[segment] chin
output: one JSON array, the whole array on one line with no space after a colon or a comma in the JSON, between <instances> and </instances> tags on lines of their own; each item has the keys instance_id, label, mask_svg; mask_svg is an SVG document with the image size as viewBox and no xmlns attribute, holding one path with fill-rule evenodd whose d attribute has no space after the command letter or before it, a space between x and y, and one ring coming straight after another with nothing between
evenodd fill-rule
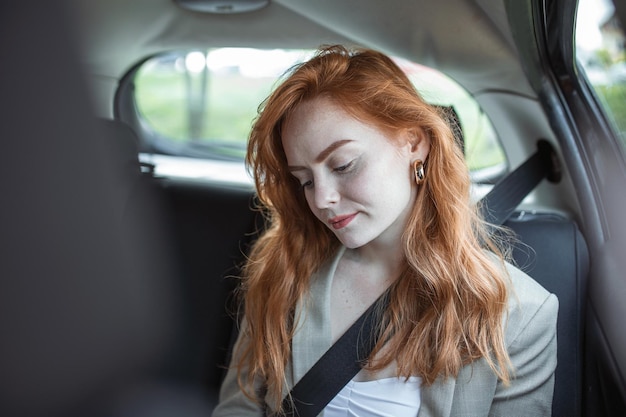
<instances>
[{"instance_id":1,"label":"chin","mask_svg":"<svg viewBox=\"0 0 626 417\"><path fill-rule=\"evenodd\" d=\"M349 249L357 249L366 245L367 243L360 240L348 239L344 237L337 236L338 240L340 241L342 245Z\"/></svg>"}]
</instances>

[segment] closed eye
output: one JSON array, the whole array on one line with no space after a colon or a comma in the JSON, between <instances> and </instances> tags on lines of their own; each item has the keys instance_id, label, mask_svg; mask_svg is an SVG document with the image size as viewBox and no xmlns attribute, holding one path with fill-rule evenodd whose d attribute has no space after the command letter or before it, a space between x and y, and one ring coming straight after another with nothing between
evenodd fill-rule
<instances>
[{"instance_id":1,"label":"closed eye","mask_svg":"<svg viewBox=\"0 0 626 417\"><path fill-rule=\"evenodd\" d=\"M292 172L293 177L297 180L301 188L306 189L304 188L309 188L313 185L313 180L311 179L305 179L310 176L308 175L304 175L299 173L299 172L304 170L302 169L297 169ZM298 172L298 174L295 173Z\"/></svg>"},{"instance_id":2,"label":"closed eye","mask_svg":"<svg viewBox=\"0 0 626 417\"><path fill-rule=\"evenodd\" d=\"M354 161L356 160L353 160L348 163L344 165L334 168L335 173L336 172L343 172L348 170L354 165Z\"/></svg>"}]
</instances>

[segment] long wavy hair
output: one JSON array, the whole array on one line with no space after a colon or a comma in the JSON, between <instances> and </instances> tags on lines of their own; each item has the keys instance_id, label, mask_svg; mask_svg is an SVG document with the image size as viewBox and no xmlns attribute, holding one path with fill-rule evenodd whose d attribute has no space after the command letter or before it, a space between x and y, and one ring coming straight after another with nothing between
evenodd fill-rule
<instances>
[{"instance_id":1,"label":"long wavy hair","mask_svg":"<svg viewBox=\"0 0 626 417\"><path fill-rule=\"evenodd\" d=\"M470 177L461 148L441 113L422 99L402 70L388 56L372 50L349 50L341 46L328 46L320 49L310 60L293 68L261 106L250 136L246 162L254 177L261 207L267 217L267 227L253 247L243 270L242 290L246 324L237 355L238 378L241 389L254 399L254 381L264 381L270 402L269 406L280 414L282 397L286 391L285 373L290 359L295 307L309 289L311 276L319 266L335 253L340 244L334 234L311 213L297 180L289 173L281 139L283 126L300 103L321 96L331 99L352 116L387 133L418 128L430 137L426 177L420 186L403 237L405 269L389 290L390 303L377 327L381 337L366 366L371 370L382 369L397 360L399 376L419 375L426 386L440 377L456 376L463 366L483 357L499 378L508 384L510 362L504 342L502 319L507 300L507 277L502 264L503 253L492 239L470 196Z\"/></svg>"}]
</instances>

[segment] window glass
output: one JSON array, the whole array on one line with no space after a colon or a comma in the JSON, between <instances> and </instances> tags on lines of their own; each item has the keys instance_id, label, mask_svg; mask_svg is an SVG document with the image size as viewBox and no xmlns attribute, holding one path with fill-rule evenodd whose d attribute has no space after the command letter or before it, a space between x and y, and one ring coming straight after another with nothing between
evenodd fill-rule
<instances>
[{"instance_id":1,"label":"window glass","mask_svg":"<svg viewBox=\"0 0 626 417\"><path fill-rule=\"evenodd\" d=\"M142 140L149 143L152 151L163 154L204 158L241 160L245 154L246 142L259 105L270 93L283 73L295 64L310 57L314 51L300 50L261 50L246 48L221 48L205 51L178 52L155 57L145 62L135 74L135 101L140 122ZM397 58L397 63L402 67L427 101L433 104L453 107L457 113L464 136L468 166L475 172L488 172L495 167L502 173L505 166L505 158L490 122L470 95L451 79L432 69Z\"/></svg>"},{"instance_id":2,"label":"window glass","mask_svg":"<svg viewBox=\"0 0 626 417\"><path fill-rule=\"evenodd\" d=\"M616 132L620 136L622 143L626 143L626 57L624 32L620 24L611 0L579 0L576 25L576 50L578 62L597 96Z\"/></svg>"},{"instance_id":3,"label":"window glass","mask_svg":"<svg viewBox=\"0 0 626 417\"><path fill-rule=\"evenodd\" d=\"M261 50L242 48L222 48L206 51L197 51L174 53L150 59L140 68L135 78L136 91L135 98L140 117L157 142L156 148L163 147L181 155L194 156L243 158L245 154L245 144L259 104L267 97L279 76L296 62L306 59L308 55L307 51Z\"/></svg>"},{"instance_id":4,"label":"window glass","mask_svg":"<svg viewBox=\"0 0 626 417\"><path fill-rule=\"evenodd\" d=\"M452 107L458 116L458 121L463 134L465 154L470 169L476 179L481 180L480 171L486 179L492 173L502 173L506 166L505 156L490 120L477 103L464 88L450 78L440 72L430 68L401 59L395 60L408 76L425 100L434 105Z\"/></svg>"}]
</instances>

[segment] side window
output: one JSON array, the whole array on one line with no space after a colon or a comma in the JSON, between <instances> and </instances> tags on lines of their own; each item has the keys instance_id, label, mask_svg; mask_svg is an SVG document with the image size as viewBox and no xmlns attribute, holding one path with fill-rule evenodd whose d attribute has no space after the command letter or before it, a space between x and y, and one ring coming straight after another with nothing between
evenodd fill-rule
<instances>
[{"instance_id":1,"label":"side window","mask_svg":"<svg viewBox=\"0 0 626 417\"><path fill-rule=\"evenodd\" d=\"M475 182L488 182L495 179L506 170L507 164L504 153L490 120L472 96L456 82L444 74L431 68L403 60L397 59L396 61L405 72L426 101L432 104L453 108L457 113L464 140L464 147L467 162Z\"/></svg>"},{"instance_id":2,"label":"side window","mask_svg":"<svg viewBox=\"0 0 626 417\"><path fill-rule=\"evenodd\" d=\"M206 51L179 52L153 57L137 68L132 80L135 88L123 89L132 95L134 115L121 114L123 119L132 121L142 140L143 159L156 164L156 172L167 176L178 174L160 171L159 162L172 157L197 159L187 165L197 164L198 160L213 161L219 160L242 161L245 154L247 138L259 105L271 92L280 76L293 65L309 58L314 51L300 50L260 50L248 48L220 48ZM454 81L438 71L397 58L398 63L405 71L426 100L435 105L452 106L458 115L464 138L468 165L477 181L489 180L507 169L505 157L489 120L472 97Z\"/></svg>"},{"instance_id":3,"label":"side window","mask_svg":"<svg viewBox=\"0 0 626 417\"><path fill-rule=\"evenodd\" d=\"M586 76L616 133L621 138L622 144L626 146L626 55L624 31L620 24L611 0L579 0L576 24L576 53L579 66Z\"/></svg>"}]
</instances>

